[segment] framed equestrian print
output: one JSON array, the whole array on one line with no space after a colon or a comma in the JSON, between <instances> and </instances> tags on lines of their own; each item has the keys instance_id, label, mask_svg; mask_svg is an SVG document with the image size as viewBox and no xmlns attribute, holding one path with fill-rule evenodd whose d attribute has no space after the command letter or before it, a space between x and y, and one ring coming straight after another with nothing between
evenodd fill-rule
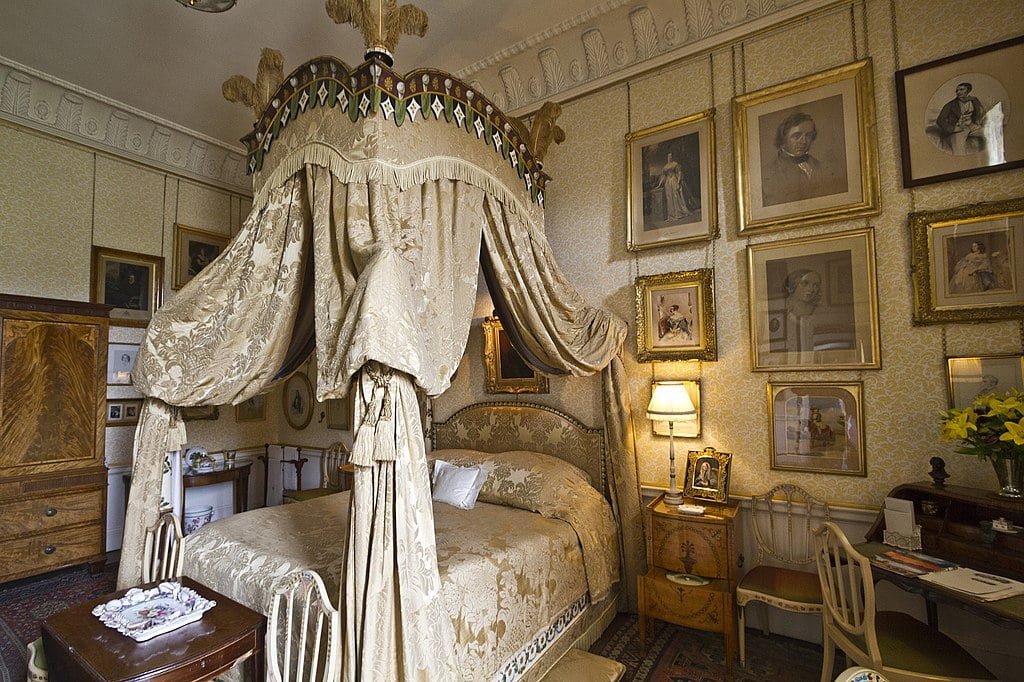
<instances>
[{"instance_id":1,"label":"framed equestrian print","mask_svg":"<svg viewBox=\"0 0 1024 682\"><path fill-rule=\"evenodd\" d=\"M859 382L843 383L803 382L799 383L771 383L767 384L769 417L771 469L866 476L862 404L863 383Z\"/></svg>"},{"instance_id":2,"label":"framed equestrian print","mask_svg":"<svg viewBox=\"0 0 1024 682\"><path fill-rule=\"evenodd\" d=\"M713 239L718 235L715 164L714 108L690 116L626 135L628 185L627 198L628 228L627 248L631 251L687 242Z\"/></svg>"},{"instance_id":3,"label":"framed equestrian print","mask_svg":"<svg viewBox=\"0 0 1024 682\"><path fill-rule=\"evenodd\" d=\"M899 71L895 73L903 185L908 187L1024 167L1024 120L1020 115L1024 102L1024 35Z\"/></svg>"},{"instance_id":4,"label":"framed equestrian print","mask_svg":"<svg viewBox=\"0 0 1024 682\"><path fill-rule=\"evenodd\" d=\"M713 268L638 277L635 284L636 292L637 358L639 362L683 360L698 360L713 361L717 359L717 344L713 282L714 276Z\"/></svg>"},{"instance_id":5,"label":"framed equestrian print","mask_svg":"<svg viewBox=\"0 0 1024 682\"><path fill-rule=\"evenodd\" d=\"M863 60L734 98L733 105L736 152L737 194L741 233L778 229L814 222L841 220L877 212L879 208L873 90L871 60Z\"/></svg>"}]
</instances>

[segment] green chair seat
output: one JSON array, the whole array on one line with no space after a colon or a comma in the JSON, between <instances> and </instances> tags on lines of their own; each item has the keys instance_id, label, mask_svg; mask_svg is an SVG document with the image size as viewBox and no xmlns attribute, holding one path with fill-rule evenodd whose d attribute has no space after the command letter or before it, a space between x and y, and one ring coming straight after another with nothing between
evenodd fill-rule
<instances>
[{"instance_id":1,"label":"green chair seat","mask_svg":"<svg viewBox=\"0 0 1024 682\"><path fill-rule=\"evenodd\" d=\"M822 604L822 598L819 579L817 574L787 568L761 565L754 568L746 574L739 584L739 590L747 590L787 601L808 604Z\"/></svg>"},{"instance_id":2,"label":"green chair seat","mask_svg":"<svg viewBox=\"0 0 1024 682\"><path fill-rule=\"evenodd\" d=\"M314 489L296 490L288 490L284 492L282 496L297 502L315 499L340 492L338 490L330 488L312 488Z\"/></svg>"}]
</instances>

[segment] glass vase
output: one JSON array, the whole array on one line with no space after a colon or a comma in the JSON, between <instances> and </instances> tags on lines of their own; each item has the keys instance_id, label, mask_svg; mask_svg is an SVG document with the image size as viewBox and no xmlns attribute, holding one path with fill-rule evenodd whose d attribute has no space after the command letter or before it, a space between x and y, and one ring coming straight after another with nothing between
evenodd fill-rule
<instances>
[{"instance_id":1,"label":"glass vase","mask_svg":"<svg viewBox=\"0 0 1024 682\"><path fill-rule=\"evenodd\" d=\"M1013 458L991 460L1001 489L996 494L1002 497L1014 499L1024 499L1024 460Z\"/></svg>"}]
</instances>

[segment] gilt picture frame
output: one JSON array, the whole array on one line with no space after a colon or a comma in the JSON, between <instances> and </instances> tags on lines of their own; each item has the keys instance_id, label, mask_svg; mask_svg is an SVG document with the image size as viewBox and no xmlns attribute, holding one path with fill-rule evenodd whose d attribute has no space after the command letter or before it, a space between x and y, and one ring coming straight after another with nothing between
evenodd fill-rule
<instances>
[{"instance_id":1,"label":"gilt picture frame","mask_svg":"<svg viewBox=\"0 0 1024 682\"><path fill-rule=\"evenodd\" d=\"M769 422L770 464L772 469L857 476L866 476L862 382L801 382L797 383L767 383Z\"/></svg>"},{"instance_id":2,"label":"gilt picture frame","mask_svg":"<svg viewBox=\"0 0 1024 682\"><path fill-rule=\"evenodd\" d=\"M265 421L267 412L267 394L253 396L242 402L235 405L235 422L248 422Z\"/></svg>"},{"instance_id":3,"label":"gilt picture frame","mask_svg":"<svg viewBox=\"0 0 1024 682\"><path fill-rule=\"evenodd\" d=\"M908 218L908 226L911 232L912 276L914 287L914 322L918 324L989 321L1024 317L1024 197L1011 200L970 205L944 210L912 213Z\"/></svg>"},{"instance_id":4,"label":"gilt picture frame","mask_svg":"<svg viewBox=\"0 0 1024 682\"><path fill-rule=\"evenodd\" d=\"M213 421L219 419L219 406L213 405L206 405L204 406L191 406L181 408L181 416L184 421Z\"/></svg>"},{"instance_id":5,"label":"gilt picture frame","mask_svg":"<svg viewBox=\"0 0 1024 682\"><path fill-rule=\"evenodd\" d=\"M513 394L526 393L542 394L550 392L547 376L531 368L512 345L509 337L496 315L483 319L484 351L484 359L486 374L486 393L497 394L509 393Z\"/></svg>"},{"instance_id":6,"label":"gilt picture frame","mask_svg":"<svg viewBox=\"0 0 1024 682\"><path fill-rule=\"evenodd\" d=\"M881 368L873 227L856 230L752 245L747 247L752 362L754 371L845 369L876 369Z\"/></svg>"},{"instance_id":7,"label":"gilt picture frame","mask_svg":"<svg viewBox=\"0 0 1024 682\"><path fill-rule=\"evenodd\" d=\"M632 251L690 242L711 240L718 236L715 158L714 108L626 135L627 199L627 248Z\"/></svg>"},{"instance_id":8,"label":"gilt picture frame","mask_svg":"<svg viewBox=\"0 0 1024 682\"><path fill-rule=\"evenodd\" d=\"M348 431L352 429L352 407L353 393L351 389L345 398L327 400L327 427L331 429Z\"/></svg>"},{"instance_id":9,"label":"gilt picture frame","mask_svg":"<svg viewBox=\"0 0 1024 682\"><path fill-rule=\"evenodd\" d=\"M230 241L230 235L208 231L175 223L173 259L174 266L173 275L173 287L176 291L182 287L220 255Z\"/></svg>"},{"instance_id":10,"label":"gilt picture frame","mask_svg":"<svg viewBox=\"0 0 1024 682\"><path fill-rule=\"evenodd\" d=\"M1024 167L1024 125L1019 113L1024 104L1024 36L1017 36L994 44L934 60L898 71L895 75L903 187L910 187Z\"/></svg>"},{"instance_id":11,"label":"gilt picture frame","mask_svg":"<svg viewBox=\"0 0 1024 682\"><path fill-rule=\"evenodd\" d=\"M312 385L305 373L301 372L295 372L286 380L282 393L282 405L286 420L290 427L296 430L306 429L312 418L315 399Z\"/></svg>"},{"instance_id":12,"label":"gilt picture frame","mask_svg":"<svg viewBox=\"0 0 1024 682\"><path fill-rule=\"evenodd\" d=\"M102 247L92 246L91 301L113 306L109 314L112 324L133 327L145 327L161 304L163 297L164 276L163 272L164 262L163 257Z\"/></svg>"},{"instance_id":13,"label":"gilt picture frame","mask_svg":"<svg viewBox=\"0 0 1024 682\"><path fill-rule=\"evenodd\" d=\"M997 355L955 356L946 358L948 404L950 408L966 408L971 406L976 398L993 393L1003 393L1009 390L1024 390L1024 354L998 354Z\"/></svg>"},{"instance_id":14,"label":"gilt picture frame","mask_svg":"<svg viewBox=\"0 0 1024 682\"><path fill-rule=\"evenodd\" d=\"M635 284L637 362L689 360L713 361L717 359L717 335L714 293L714 268L702 269L636 277Z\"/></svg>"},{"instance_id":15,"label":"gilt picture frame","mask_svg":"<svg viewBox=\"0 0 1024 682\"><path fill-rule=\"evenodd\" d=\"M720 503L727 503L731 474L732 453L718 452L714 447L707 447L699 451L689 451L683 493L685 497Z\"/></svg>"},{"instance_id":16,"label":"gilt picture frame","mask_svg":"<svg viewBox=\"0 0 1024 682\"><path fill-rule=\"evenodd\" d=\"M875 113L871 59L865 59L733 98L734 137L736 148L737 199L741 233L752 233L868 215L879 212L879 182L875 128Z\"/></svg>"}]
</instances>

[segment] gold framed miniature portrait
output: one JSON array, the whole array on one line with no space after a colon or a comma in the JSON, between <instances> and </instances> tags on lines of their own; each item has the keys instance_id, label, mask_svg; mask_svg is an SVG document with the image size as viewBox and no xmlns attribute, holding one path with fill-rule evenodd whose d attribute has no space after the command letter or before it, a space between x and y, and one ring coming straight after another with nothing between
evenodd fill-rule
<instances>
[{"instance_id":1,"label":"gold framed miniature portrait","mask_svg":"<svg viewBox=\"0 0 1024 682\"><path fill-rule=\"evenodd\" d=\"M632 251L689 242L714 239L718 236L715 160L714 108L689 116L631 133L626 136L627 176L627 248Z\"/></svg>"},{"instance_id":2,"label":"gold framed miniature portrait","mask_svg":"<svg viewBox=\"0 0 1024 682\"><path fill-rule=\"evenodd\" d=\"M714 270L710 268L637 277L635 284L635 290L638 362L685 360L698 360L713 361L717 359L717 340L714 293Z\"/></svg>"},{"instance_id":3,"label":"gold framed miniature portrait","mask_svg":"<svg viewBox=\"0 0 1024 682\"><path fill-rule=\"evenodd\" d=\"M689 451L688 455L686 475L683 493L685 497L722 503L727 502L730 477L732 454L717 451L711 447L707 447L700 451Z\"/></svg>"},{"instance_id":4,"label":"gold framed miniature portrait","mask_svg":"<svg viewBox=\"0 0 1024 682\"><path fill-rule=\"evenodd\" d=\"M835 221L875 213L879 211L877 155L874 120L875 116L871 59L866 59L733 98L734 132L736 148L737 198L741 233L780 229L815 222Z\"/></svg>"}]
</instances>

